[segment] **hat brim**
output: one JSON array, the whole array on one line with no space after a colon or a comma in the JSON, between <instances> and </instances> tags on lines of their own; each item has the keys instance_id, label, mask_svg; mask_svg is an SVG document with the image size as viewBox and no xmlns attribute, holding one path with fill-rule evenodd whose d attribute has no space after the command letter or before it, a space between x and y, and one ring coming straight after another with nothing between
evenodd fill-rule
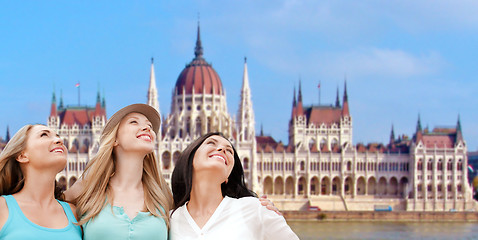
<instances>
[{"instance_id":1,"label":"hat brim","mask_svg":"<svg viewBox=\"0 0 478 240\"><path fill-rule=\"evenodd\" d=\"M102 135L111 131L127 114L135 112L142 114L147 117L147 118L151 123L153 127L153 131L158 135L159 128L161 123L161 119L160 115L157 110L150 106L146 104L131 104L119 110L115 113L113 115L107 122L103 130Z\"/></svg>"}]
</instances>

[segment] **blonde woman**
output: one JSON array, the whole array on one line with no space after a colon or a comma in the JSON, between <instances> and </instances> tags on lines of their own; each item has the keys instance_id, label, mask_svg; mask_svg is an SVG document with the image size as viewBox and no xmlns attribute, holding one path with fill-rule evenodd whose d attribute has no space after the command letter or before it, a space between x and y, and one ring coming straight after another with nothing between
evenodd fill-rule
<instances>
[{"instance_id":1,"label":"blonde woman","mask_svg":"<svg viewBox=\"0 0 478 240\"><path fill-rule=\"evenodd\" d=\"M172 206L172 194L161 173L153 150L160 124L160 116L155 109L145 104L132 104L116 112L108 121L104 128L100 138L100 146L97 154L90 160L80 181L71 188L65 192L66 199L75 203L80 221L84 231L84 240L99 239L167 239L169 222L168 214Z\"/></svg>"},{"instance_id":2,"label":"blonde woman","mask_svg":"<svg viewBox=\"0 0 478 240\"><path fill-rule=\"evenodd\" d=\"M11 139L0 154L0 203L0 239L81 239L82 235L80 227L75 224L74 206L56 199L60 197L61 193L56 186L55 177L58 172L65 168L67 161L67 151L60 137L51 129L42 125L27 125L20 129Z\"/></svg>"},{"instance_id":3,"label":"blonde woman","mask_svg":"<svg viewBox=\"0 0 478 240\"><path fill-rule=\"evenodd\" d=\"M181 154L173 172L171 181L174 198L174 210L171 215L171 226L170 239L174 240L203 239L213 240L232 239L247 239L294 240L298 238L288 225L283 217L263 208L257 199L255 194L246 187L244 180L244 174L240 159L234 147L221 133L209 133L202 136L188 146Z\"/></svg>"}]
</instances>

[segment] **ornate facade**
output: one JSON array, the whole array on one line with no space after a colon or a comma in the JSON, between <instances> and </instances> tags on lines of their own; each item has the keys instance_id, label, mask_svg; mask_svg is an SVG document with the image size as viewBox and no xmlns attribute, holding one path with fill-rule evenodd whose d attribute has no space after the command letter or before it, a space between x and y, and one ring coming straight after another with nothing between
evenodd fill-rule
<instances>
[{"instance_id":1,"label":"ornate facade","mask_svg":"<svg viewBox=\"0 0 478 240\"><path fill-rule=\"evenodd\" d=\"M81 106L63 106L63 101L61 96L59 105L57 107L55 93L53 93L50 115L46 125L56 131L61 137L69 152L68 157L68 163L64 170L59 173L56 178L60 185L66 188L74 184L85 168L87 163L91 158L98 151L100 134L106 122L106 115L105 100L101 101L100 94L98 91L95 107Z\"/></svg>"},{"instance_id":2,"label":"ornate facade","mask_svg":"<svg viewBox=\"0 0 478 240\"><path fill-rule=\"evenodd\" d=\"M462 135L459 119L455 128L437 128L432 131L421 128L420 119L417 124L417 129L412 138L403 135L396 138L392 128L389 144L353 144L353 121L349 106L346 83L341 104L338 89L335 105L305 106L302 100L301 82L298 91L293 91L292 111L289 126L289 141L286 145L262 134L256 135L254 113L248 74L247 60L244 64L241 97L236 117L232 118L227 109L226 93L218 74L205 59L198 26L196 46L193 59L180 73L172 92L171 112L163 121L161 131L162 138L158 138L157 154L165 178L169 182L173 169L181 151L195 139L206 132L221 131L233 142L242 161L248 186L259 194L267 194L279 208L287 210L305 209L309 206L317 206L324 210L372 210L383 205L390 206L395 210L428 211L448 211L454 209L461 211L473 209L475 205L467 178L467 147ZM74 108L56 108L56 102L54 97L48 125L58 130L70 150L68 166L57 178L66 179L69 186L83 170L74 166L83 166L94 152L100 131L106 120L104 104L99 104L99 94L96 108L86 108L82 110L83 117L73 118L88 120L70 122L67 114L78 114ZM154 65L152 61L147 103L159 110ZM84 143L87 138L89 144Z\"/></svg>"}]
</instances>

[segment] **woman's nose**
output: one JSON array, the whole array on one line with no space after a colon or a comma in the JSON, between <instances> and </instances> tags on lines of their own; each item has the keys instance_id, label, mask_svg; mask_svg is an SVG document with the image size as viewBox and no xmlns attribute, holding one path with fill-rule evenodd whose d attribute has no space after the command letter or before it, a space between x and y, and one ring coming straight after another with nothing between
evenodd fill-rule
<instances>
[{"instance_id":1,"label":"woman's nose","mask_svg":"<svg viewBox=\"0 0 478 240\"><path fill-rule=\"evenodd\" d=\"M54 140L54 143L57 144L63 144L63 139L60 137L56 136Z\"/></svg>"}]
</instances>

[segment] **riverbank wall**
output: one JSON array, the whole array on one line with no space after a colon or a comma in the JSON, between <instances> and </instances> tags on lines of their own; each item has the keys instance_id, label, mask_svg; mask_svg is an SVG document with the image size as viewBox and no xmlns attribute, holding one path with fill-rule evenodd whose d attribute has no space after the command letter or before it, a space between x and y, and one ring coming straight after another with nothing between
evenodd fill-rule
<instances>
[{"instance_id":1,"label":"riverbank wall","mask_svg":"<svg viewBox=\"0 0 478 240\"><path fill-rule=\"evenodd\" d=\"M370 211L284 211L282 212L286 220L306 220L329 221L419 221L440 221L442 222L453 221L478 222L478 212L440 212L406 211L392 211L388 212Z\"/></svg>"}]
</instances>

